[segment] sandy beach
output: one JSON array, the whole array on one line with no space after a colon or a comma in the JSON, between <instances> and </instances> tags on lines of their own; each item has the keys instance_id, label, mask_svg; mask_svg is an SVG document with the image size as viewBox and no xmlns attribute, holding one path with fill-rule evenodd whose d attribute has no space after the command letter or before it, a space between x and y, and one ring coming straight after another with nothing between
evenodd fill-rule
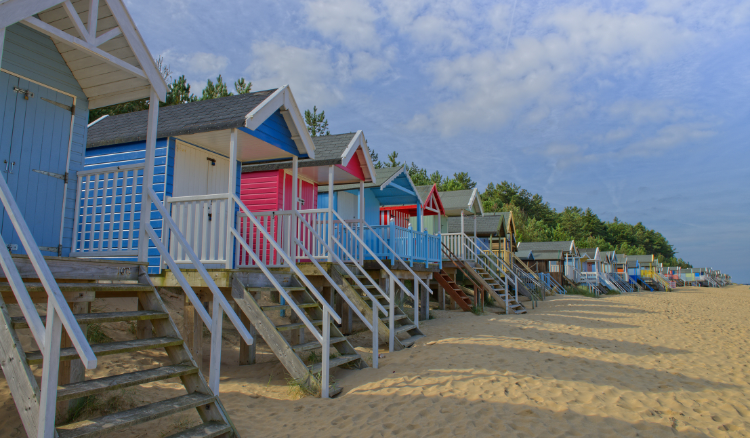
<instances>
[{"instance_id":1,"label":"sandy beach","mask_svg":"<svg viewBox=\"0 0 750 438\"><path fill-rule=\"evenodd\" d=\"M560 296L549 299L527 315L500 315L489 312L481 316L455 311L433 311L434 319L421 323L427 336L411 349L385 355L378 370L370 368L360 371L338 370L335 378L345 391L334 400L296 397L288 388L284 369L270 357L250 367L237 367L236 350L227 345L223 359L222 400L242 436L370 437L479 436L533 437L684 436L750 436L750 371L748 367L750 287L733 286L720 289L681 288L674 292L639 293L595 299L576 296ZM1 436L25 436L4 380L0 382ZM173 396L181 385L160 382L127 394L129 402ZM122 435L130 437L155 436L146 424ZM138 363L158 362L158 353L144 353ZM103 367L128 367L114 358L103 361ZM195 420L187 417L161 420L185 424ZM367 345L368 335L362 333L360 345ZM360 347L365 356L371 351Z\"/></svg>"}]
</instances>

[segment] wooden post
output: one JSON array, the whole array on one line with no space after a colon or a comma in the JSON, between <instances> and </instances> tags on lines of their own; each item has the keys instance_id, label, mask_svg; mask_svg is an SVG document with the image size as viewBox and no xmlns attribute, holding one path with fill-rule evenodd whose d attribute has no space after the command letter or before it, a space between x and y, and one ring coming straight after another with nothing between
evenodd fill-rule
<instances>
[{"instance_id":1,"label":"wooden post","mask_svg":"<svg viewBox=\"0 0 750 438\"><path fill-rule=\"evenodd\" d=\"M438 303L438 309L441 310L445 310L446 308L445 297L445 291L443 287L439 284L438 285L437 293Z\"/></svg>"},{"instance_id":2,"label":"wooden post","mask_svg":"<svg viewBox=\"0 0 750 438\"><path fill-rule=\"evenodd\" d=\"M292 211L295 212L298 210L298 198L299 194L298 177L298 157L294 155L292 162ZM292 262L296 264L297 260L297 246L295 240L294 240L298 233L297 226L297 218L294 213L291 218L291 233L289 237L291 244L291 256Z\"/></svg>"},{"instance_id":3,"label":"wooden post","mask_svg":"<svg viewBox=\"0 0 750 438\"><path fill-rule=\"evenodd\" d=\"M197 364L199 369L203 370L203 350L202 346L203 330L203 321L186 295L183 307L184 318L183 321L183 334L186 344ZM203 303L206 308L208 303Z\"/></svg>"},{"instance_id":4,"label":"wooden post","mask_svg":"<svg viewBox=\"0 0 750 438\"><path fill-rule=\"evenodd\" d=\"M256 341L252 344L246 344L242 338L240 338L240 344L239 365L252 365L256 363L257 330L243 311L239 311L240 320L245 326Z\"/></svg>"},{"instance_id":5,"label":"wooden post","mask_svg":"<svg viewBox=\"0 0 750 438\"><path fill-rule=\"evenodd\" d=\"M321 392L321 398L329 398L329 375L330 371L329 367L330 353L330 314L327 308L323 307L322 335L323 340L322 347L322 359Z\"/></svg>"},{"instance_id":6,"label":"wooden post","mask_svg":"<svg viewBox=\"0 0 750 438\"><path fill-rule=\"evenodd\" d=\"M153 337L152 323L149 321L138 320L136 323L136 335L138 339L149 339ZM137 300L137 310L141 311L145 310L141 300Z\"/></svg>"},{"instance_id":7,"label":"wooden post","mask_svg":"<svg viewBox=\"0 0 750 438\"><path fill-rule=\"evenodd\" d=\"M236 193L237 147L237 129L231 129L230 134L230 150L229 165L228 188L229 197L227 204L226 246L225 253L226 260L225 265L226 269L233 269L234 238L231 231L235 224L235 207L234 202L231 196Z\"/></svg>"},{"instance_id":8,"label":"wooden post","mask_svg":"<svg viewBox=\"0 0 750 438\"><path fill-rule=\"evenodd\" d=\"M429 290L425 290L421 296L421 309L420 316L421 314L421 319L425 320L429 320L429 307L430 295Z\"/></svg>"},{"instance_id":9,"label":"wooden post","mask_svg":"<svg viewBox=\"0 0 750 438\"><path fill-rule=\"evenodd\" d=\"M58 385L63 385L85 381L85 368L79 358L71 361L61 361L58 374ZM82 399L76 399L74 400L57 402L57 412L56 416L59 420L63 421L67 419L71 411L76 408ZM77 302L73 303L68 303L73 314L85 314L90 313L91 302ZM73 343L65 330L63 330L61 342L61 348L66 348L73 347ZM79 325L84 334L87 334L87 329L88 325L84 324Z\"/></svg>"},{"instance_id":10,"label":"wooden post","mask_svg":"<svg viewBox=\"0 0 750 438\"><path fill-rule=\"evenodd\" d=\"M146 225L150 220L151 206L151 202L161 202L157 199L150 199L149 190L152 186L153 180L157 131L159 104L159 99L155 90L151 87L150 94L150 101L148 115L146 141L146 149L144 169L142 184L142 198L140 216L140 223L138 245L138 261L143 262L148 262L149 242L146 231Z\"/></svg>"},{"instance_id":11,"label":"wooden post","mask_svg":"<svg viewBox=\"0 0 750 438\"><path fill-rule=\"evenodd\" d=\"M55 415L57 394L58 378L58 371L60 356L60 350L61 336L63 331L62 322L59 316L55 310L50 298L47 307L48 311L47 314L45 332L45 343L42 349L44 360L40 392L39 428L38 433L40 437L49 437L54 436Z\"/></svg>"},{"instance_id":12,"label":"wooden post","mask_svg":"<svg viewBox=\"0 0 750 438\"><path fill-rule=\"evenodd\" d=\"M329 190L328 203L329 212L328 213L328 234L327 241L329 248L333 249L333 222L334 200L334 165L329 166L328 183ZM333 261L333 255L329 253L327 262L332 263Z\"/></svg>"},{"instance_id":13,"label":"wooden post","mask_svg":"<svg viewBox=\"0 0 750 438\"><path fill-rule=\"evenodd\" d=\"M415 272L413 282L413 293L414 297L413 298L414 320L414 324L419 328L419 313L420 301L419 296L420 284L418 280L417 274Z\"/></svg>"},{"instance_id":14,"label":"wooden post","mask_svg":"<svg viewBox=\"0 0 750 438\"><path fill-rule=\"evenodd\" d=\"M359 196L359 215L360 223L359 236L363 243L364 241L365 215L364 185L364 181L360 179ZM364 255L365 251L364 247L360 244L358 244L359 250L359 262L361 265L364 261Z\"/></svg>"}]
</instances>

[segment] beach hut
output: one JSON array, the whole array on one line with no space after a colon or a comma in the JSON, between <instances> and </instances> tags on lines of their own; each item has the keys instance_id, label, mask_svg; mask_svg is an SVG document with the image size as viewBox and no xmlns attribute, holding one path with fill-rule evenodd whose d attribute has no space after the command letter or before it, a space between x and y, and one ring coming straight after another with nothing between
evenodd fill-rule
<instances>
[{"instance_id":1,"label":"beach hut","mask_svg":"<svg viewBox=\"0 0 750 438\"><path fill-rule=\"evenodd\" d=\"M435 267L438 256L423 257L424 245L432 242L432 251L438 251L439 237L429 235L430 242L424 242L429 234L410 228L408 223L380 225L380 210L385 207L376 198L382 195L379 182L393 178L390 184L409 184L408 176L402 172L396 175L397 169L374 169L364 132L351 133L313 137L317 156L297 162L300 196L298 225L291 226L292 217L285 212L291 209L291 190L294 165L289 159L243 165L241 196L244 203L266 226L279 244L289 247L297 263L307 270L309 264L322 263L327 275L338 282L346 299L340 295L333 299L343 318L342 330L345 335L352 331L353 312L355 308L370 322L371 309L365 302L371 299L370 291L353 281L347 270L363 275L366 266L369 278L385 283L377 286L389 295L390 279L415 281L410 297L416 300L415 314L406 315L401 307L394 305L396 316L393 329L397 336L393 338L394 349L409 347L424 334L419 329L419 320L428 318L428 291L424 290ZM414 208L401 210L407 214L415 214L423 207L419 197L406 195L395 202L412 201ZM389 192L380 199L387 204L402 192L387 185L382 187ZM268 244L261 239L254 239L249 243L258 251L264 251ZM390 339L391 327L380 322L381 339ZM334 187L333 206L329 207L328 189ZM322 274L312 270L310 275L314 280ZM291 246L290 236L297 240L296 248ZM391 262L381 263L380 258Z\"/></svg>"},{"instance_id":2,"label":"beach hut","mask_svg":"<svg viewBox=\"0 0 750 438\"><path fill-rule=\"evenodd\" d=\"M4 174L0 181L0 197L4 210L0 256L3 274L10 287L2 292L3 305L18 305L24 317L11 320L6 312L0 322L3 356L1 366L28 437L115 435L135 424L196 409L203 423L186 431L174 426L162 433L182 433L197 437L236 433L219 399L220 352L212 348L212 369L206 382L146 272L147 254L135 254L130 261L75 258L76 218L80 181L88 176L84 163L89 110L146 98L150 109L145 113L143 160L153 163L155 146L154 137L160 102L166 99L167 85L122 0L45 1L26 0L0 2L0 148ZM65 420L81 397L100 396L114 389L177 377L185 392L126 411L119 409L108 415L56 428L56 415ZM120 186L94 185L90 191L109 197L141 198L149 207L164 208L160 198L153 196L152 172L133 173L132 167ZM254 340L206 272L197 272L214 303L213 317L202 311L214 339L221 338L221 322L226 314L246 343ZM158 359L162 365L132 368L125 375L120 367L96 370L97 379L85 380L85 369L95 369L100 355L127 355L145 349L168 353ZM129 320L137 329L131 339L91 345L84 334L88 323L95 321L100 325ZM89 313L101 305L100 298L132 298L133 308L122 313ZM163 245L137 211L128 210L130 232ZM29 330L40 351L23 351L17 331ZM94 203L82 207L99 211L101 216L121 214ZM44 323L34 303L47 304ZM29 365L41 367L41 385L35 377ZM192 288L185 292L195 298Z\"/></svg>"},{"instance_id":3,"label":"beach hut","mask_svg":"<svg viewBox=\"0 0 750 438\"><path fill-rule=\"evenodd\" d=\"M578 279L576 265L578 251L573 240L569 241L545 242L518 242L518 251L533 250L535 257L535 262L532 268L538 273L550 274L555 283L561 287L565 285L575 285Z\"/></svg>"},{"instance_id":4,"label":"beach hut","mask_svg":"<svg viewBox=\"0 0 750 438\"><path fill-rule=\"evenodd\" d=\"M164 107L153 135L158 153L151 166L143 162L147 118L144 112L106 117L91 125L86 154L87 179L79 182L77 233L72 252L73 256L126 259L146 251L152 280L160 288L183 282L193 288L204 288L201 278L176 279L180 269L196 269L210 275L243 315L243 328L260 334L293 378L310 385L318 372L326 382L330 368L344 365L359 368L367 366L337 326L347 322L331 304L343 295L344 281L333 280L324 266L318 269L316 256L327 257L325 240L314 241L319 254L305 254L311 247L302 236L315 237L306 227L310 220L302 212L318 215L322 212L301 209L303 205L315 206L314 186L303 184L299 169L300 161L316 159L316 149L289 86L274 89ZM89 190L92 184L129 192L139 188L131 186L128 173L150 171L155 174L155 197L164 199L165 209L150 213L152 232L163 239L163 249L143 246L130 231L128 212L141 210L138 197L110 196ZM372 177L363 135L354 133L344 169L333 166L353 181ZM275 169L275 176L261 180L242 177L242 166L279 161L291 166L289 177L284 169ZM187 318L183 329L194 356L201 357L201 318ZM255 362L255 350L244 339L240 344L240 364ZM206 305L202 294L197 300L185 300L184 314L193 315ZM373 340L384 339L361 310L348 307L374 333ZM314 350L321 350L318 362L310 366L303 360ZM388 312L376 299L368 305L387 316ZM321 382L323 398L329 396L328 384ZM299 266L302 261L312 263L311 267ZM330 360L330 350L336 354L336 360ZM281 319L268 317L274 311ZM321 156L329 158L324 147ZM269 299L273 305L260 304ZM242 192L243 183L250 188ZM94 209L83 206L102 206Z\"/></svg>"},{"instance_id":5,"label":"beach hut","mask_svg":"<svg viewBox=\"0 0 750 438\"><path fill-rule=\"evenodd\" d=\"M433 235L447 233L448 227L448 219L445 213L439 193L437 189L437 184L431 185L417 186L416 191L424 205L421 216L421 225L419 219L417 205L412 205L413 213L410 219L410 224L412 228L417 229L421 226L421 229Z\"/></svg>"}]
</instances>

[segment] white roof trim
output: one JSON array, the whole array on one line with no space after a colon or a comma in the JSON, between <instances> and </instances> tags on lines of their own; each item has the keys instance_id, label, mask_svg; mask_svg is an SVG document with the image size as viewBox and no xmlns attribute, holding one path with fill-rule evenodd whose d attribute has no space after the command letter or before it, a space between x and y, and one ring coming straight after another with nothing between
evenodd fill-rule
<instances>
[{"instance_id":1,"label":"white roof trim","mask_svg":"<svg viewBox=\"0 0 750 438\"><path fill-rule=\"evenodd\" d=\"M107 114L105 114L87 125L87 128L90 128L95 124L107 117L109 117L109 115Z\"/></svg>"},{"instance_id":2,"label":"white roof trim","mask_svg":"<svg viewBox=\"0 0 750 438\"><path fill-rule=\"evenodd\" d=\"M282 109L282 115L290 128L290 131L294 130L297 132L292 132L292 138L297 146L298 151L302 154L307 154L309 158L315 159L315 147L289 86L285 85L278 89L264 100L264 101L245 116L245 127L252 130L256 129L278 109Z\"/></svg>"},{"instance_id":3,"label":"white roof trim","mask_svg":"<svg viewBox=\"0 0 750 438\"><path fill-rule=\"evenodd\" d=\"M398 177L401 173L405 173L405 175L410 184L411 188L415 195L420 201L420 204L422 204L421 199L415 186L408 172L407 173L405 165L401 165L401 169L395 173L389 178L380 186L380 190L383 190Z\"/></svg>"},{"instance_id":4,"label":"white roof trim","mask_svg":"<svg viewBox=\"0 0 750 438\"><path fill-rule=\"evenodd\" d=\"M342 154L342 165L347 166L353 157L361 147L365 159L365 163L360 163L362 168L363 172L369 175L373 183L376 183L375 171L365 137L362 130L358 130Z\"/></svg>"}]
</instances>

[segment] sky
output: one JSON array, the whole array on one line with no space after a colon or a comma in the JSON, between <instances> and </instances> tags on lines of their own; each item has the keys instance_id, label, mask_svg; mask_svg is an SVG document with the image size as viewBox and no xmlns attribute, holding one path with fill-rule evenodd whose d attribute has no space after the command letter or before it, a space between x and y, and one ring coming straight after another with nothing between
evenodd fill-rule
<instances>
[{"instance_id":1,"label":"sky","mask_svg":"<svg viewBox=\"0 0 750 438\"><path fill-rule=\"evenodd\" d=\"M544 197L558 211L569 205L591 208L602 219L641 223L664 234L681 257L697 267L711 267L730 274L735 282L750 283L750 49L750 1L665 0L620 2L592 1L507 0L495 2L458 0L353 0L271 1L125 0L154 57L162 56L175 75L184 75L198 95L208 80L220 74L231 84L242 76L258 91L289 84L302 111L316 106L325 111L332 134L363 130L369 144L382 158L395 149L400 159L446 175L467 170L482 190L490 182L510 181Z\"/></svg>"}]
</instances>

